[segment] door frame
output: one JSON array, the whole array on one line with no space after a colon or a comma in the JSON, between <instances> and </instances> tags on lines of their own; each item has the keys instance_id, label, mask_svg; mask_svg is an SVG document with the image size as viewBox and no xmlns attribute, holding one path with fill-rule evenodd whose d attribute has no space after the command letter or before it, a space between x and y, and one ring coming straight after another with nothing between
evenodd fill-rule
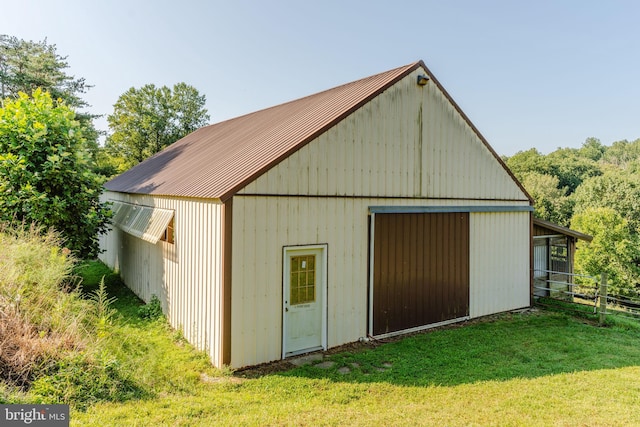
<instances>
[{"instance_id":1,"label":"door frame","mask_svg":"<svg viewBox=\"0 0 640 427\"><path fill-rule=\"evenodd\" d=\"M316 350L327 350L328 310L328 244L324 244L315 244L301 245L283 246L282 255L282 305L281 309L282 317L282 333L281 337L282 347L282 359ZM317 348L304 349L288 352L286 348L287 321L286 317L287 295L287 281L289 280L288 261L288 257L290 253L300 251L308 251L311 250L320 250L319 260L321 267L318 271L322 272L318 282L318 289L321 300L321 312L322 316L321 325L321 346Z\"/></svg>"}]
</instances>

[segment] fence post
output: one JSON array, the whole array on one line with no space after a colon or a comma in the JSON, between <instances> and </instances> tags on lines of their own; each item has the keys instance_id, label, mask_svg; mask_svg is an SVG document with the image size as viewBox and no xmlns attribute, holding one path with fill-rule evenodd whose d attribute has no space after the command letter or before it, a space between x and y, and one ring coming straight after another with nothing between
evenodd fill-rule
<instances>
[{"instance_id":1,"label":"fence post","mask_svg":"<svg viewBox=\"0 0 640 427\"><path fill-rule=\"evenodd\" d=\"M607 305L607 295L608 297L607 288L607 273L601 273L601 276L599 292L599 323L601 326L605 324L605 320Z\"/></svg>"}]
</instances>

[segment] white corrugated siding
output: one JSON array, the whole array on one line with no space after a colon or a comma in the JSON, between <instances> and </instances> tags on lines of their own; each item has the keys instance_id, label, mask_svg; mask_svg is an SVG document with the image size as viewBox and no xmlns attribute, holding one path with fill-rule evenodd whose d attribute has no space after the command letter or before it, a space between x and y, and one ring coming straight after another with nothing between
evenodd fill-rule
<instances>
[{"instance_id":1,"label":"white corrugated siding","mask_svg":"<svg viewBox=\"0 0 640 427\"><path fill-rule=\"evenodd\" d=\"M470 317L476 317L530 306L530 233L530 213L520 213L506 212L504 213L475 213L470 216Z\"/></svg>"},{"instance_id":2,"label":"white corrugated siding","mask_svg":"<svg viewBox=\"0 0 640 427\"><path fill-rule=\"evenodd\" d=\"M126 284L142 299L148 302L153 294L159 298L172 326L181 330L187 340L200 349L208 352L214 365L220 366L221 320L221 218L223 205L212 200L196 200L123 194L108 192L102 197L107 200L114 200L174 210L175 245L160 242L152 244L130 235L116 228L100 239L102 249L107 250L99 257L109 266L117 269ZM169 253L170 249L175 249L175 256Z\"/></svg>"},{"instance_id":3,"label":"white corrugated siding","mask_svg":"<svg viewBox=\"0 0 640 427\"><path fill-rule=\"evenodd\" d=\"M233 209L232 290L232 333L231 366L238 367L280 359L282 346L282 246L327 243L328 247L328 346L332 347L357 340L366 335L368 276L368 206L451 206L472 205L485 206L497 203L486 201L386 199L235 196ZM487 221L473 219L486 214L471 213L472 260L476 263L496 261L488 253L506 254L514 259L522 252L519 247L513 252L506 243L516 235L516 240L529 230L529 212L498 214L501 219L514 218L510 225L499 227L500 218L487 230L475 230L476 227L489 227ZM523 265L528 259L528 253L516 264L492 271L492 281L474 278L475 271L484 271L477 267L473 270L471 288L479 292L505 291L496 297L504 301L491 306L498 310L521 307L521 292L502 288L513 287L529 292L528 265ZM482 302L482 307L488 307L488 303ZM512 202L501 205L518 205Z\"/></svg>"},{"instance_id":4,"label":"white corrugated siding","mask_svg":"<svg viewBox=\"0 0 640 427\"><path fill-rule=\"evenodd\" d=\"M399 82L244 188L239 194L339 195L377 197L420 197L505 200L526 200L526 196L499 162L439 89L432 83L420 88L416 83L417 71Z\"/></svg>"}]
</instances>

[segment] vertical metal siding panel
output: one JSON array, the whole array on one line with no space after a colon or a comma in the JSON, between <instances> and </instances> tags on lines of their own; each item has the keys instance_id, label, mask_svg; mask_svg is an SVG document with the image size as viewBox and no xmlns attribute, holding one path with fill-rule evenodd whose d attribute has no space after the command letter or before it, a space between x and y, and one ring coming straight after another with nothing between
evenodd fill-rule
<instances>
[{"instance_id":1,"label":"vertical metal siding panel","mask_svg":"<svg viewBox=\"0 0 640 427\"><path fill-rule=\"evenodd\" d=\"M185 337L197 348L208 351L213 364L219 365L216 349L219 344L220 335L217 331L220 322L217 293L221 283L220 277L221 271L220 256L221 256L219 224L222 205L209 201L183 200L170 198L120 194L116 196L110 195L121 200L175 210L177 263L163 256L162 242L152 245L137 238L123 236L122 242L125 249L118 251L118 257L125 260L121 274L125 282L136 294L147 302L154 294L159 297L166 312L171 325L182 330Z\"/></svg>"},{"instance_id":2,"label":"vertical metal siding panel","mask_svg":"<svg viewBox=\"0 0 640 427\"><path fill-rule=\"evenodd\" d=\"M333 346L356 340L366 334L367 250L367 201L339 199L241 197L237 195L234 199L234 229L232 307L232 366L237 367L279 359L281 355L282 323L282 246L322 243L328 243L328 345ZM350 219L341 222L338 218Z\"/></svg>"},{"instance_id":3,"label":"vertical metal siding panel","mask_svg":"<svg viewBox=\"0 0 640 427\"><path fill-rule=\"evenodd\" d=\"M374 334L379 335L427 325L468 315L469 262L468 241L469 228L468 213L449 213L415 214L403 213L401 214L379 214L375 215L374 276ZM428 265L419 280L414 279L413 272L424 265ZM424 256L421 260L414 256L419 252ZM417 299L422 304L414 304Z\"/></svg>"},{"instance_id":4,"label":"vertical metal siding panel","mask_svg":"<svg viewBox=\"0 0 640 427\"><path fill-rule=\"evenodd\" d=\"M213 363L219 367L218 353L217 349L220 344L220 335L219 330L221 321L219 308L220 300L219 295L221 283L221 248L220 235L221 205L211 202L178 200L173 204L176 211L176 246L178 263L166 259L165 264L170 267L170 272L167 276L169 297L171 303L170 319L173 326L182 329L184 335L196 348L207 351Z\"/></svg>"},{"instance_id":5,"label":"vertical metal siding panel","mask_svg":"<svg viewBox=\"0 0 640 427\"><path fill-rule=\"evenodd\" d=\"M415 83L415 75L406 77L263 175L240 192L256 194L312 194L398 197L413 196L419 192L414 179L422 168L423 173L421 194L427 197L501 199L524 199L524 195L512 179L444 95L432 84L419 89ZM422 107L423 158L416 153L421 127L417 118ZM317 170L316 180L310 179L310 166Z\"/></svg>"},{"instance_id":6,"label":"vertical metal siding panel","mask_svg":"<svg viewBox=\"0 0 640 427\"><path fill-rule=\"evenodd\" d=\"M248 208L245 202L248 199L241 197L234 197L234 204L232 226L233 245L232 246L232 277L233 283L232 287L231 332L231 366L237 367L243 366L244 360L242 356L244 353L244 345L243 332L246 314L244 312L246 308L244 301L244 289L246 282L244 263L246 262L246 244L245 239L249 234L245 229L245 222L244 213Z\"/></svg>"},{"instance_id":7,"label":"vertical metal siding panel","mask_svg":"<svg viewBox=\"0 0 640 427\"><path fill-rule=\"evenodd\" d=\"M511 213L475 213L471 215L471 284L470 288L471 296L470 316L475 317L529 306L529 213Z\"/></svg>"}]
</instances>

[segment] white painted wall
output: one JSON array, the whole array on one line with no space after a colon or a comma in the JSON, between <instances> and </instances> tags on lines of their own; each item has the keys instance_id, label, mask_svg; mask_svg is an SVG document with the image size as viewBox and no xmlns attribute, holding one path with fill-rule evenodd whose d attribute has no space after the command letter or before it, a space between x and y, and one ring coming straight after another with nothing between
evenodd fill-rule
<instances>
[{"instance_id":1,"label":"white painted wall","mask_svg":"<svg viewBox=\"0 0 640 427\"><path fill-rule=\"evenodd\" d=\"M416 83L417 70L251 183L234 196L232 275L232 366L244 366L280 358L282 326L282 246L328 243L328 343L330 347L354 341L366 335L367 298L368 206L529 206L527 197L478 136L434 84L419 87ZM529 212L497 214L471 214L471 297L470 313L473 317L528 306L529 280Z\"/></svg>"}]
</instances>

